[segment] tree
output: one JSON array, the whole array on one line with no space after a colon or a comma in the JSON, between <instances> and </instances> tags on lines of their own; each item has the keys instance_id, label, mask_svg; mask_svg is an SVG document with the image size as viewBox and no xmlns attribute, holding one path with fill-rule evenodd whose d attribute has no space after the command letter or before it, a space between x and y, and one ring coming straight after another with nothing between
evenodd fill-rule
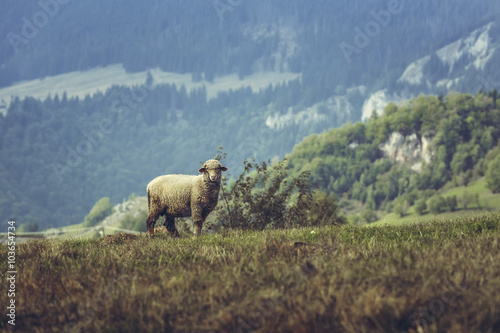
<instances>
[{"instance_id":1,"label":"tree","mask_svg":"<svg viewBox=\"0 0 500 333\"><path fill-rule=\"evenodd\" d=\"M479 193L476 193L472 195L472 201L476 206L476 208L481 208L479 200Z\"/></svg>"},{"instance_id":2,"label":"tree","mask_svg":"<svg viewBox=\"0 0 500 333\"><path fill-rule=\"evenodd\" d=\"M365 223L371 223L377 220L378 219L377 214L373 211L369 209L367 209L361 213L361 218L367 222Z\"/></svg>"},{"instance_id":3,"label":"tree","mask_svg":"<svg viewBox=\"0 0 500 333\"><path fill-rule=\"evenodd\" d=\"M337 216L339 212L339 205L337 204L337 200L334 194L329 195L323 191L317 190L313 192L312 210L310 209L308 218L313 221L315 221L321 225L329 225L337 223L340 224L345 222L343 219Z\"/></svg>"},{"instance_id":4,"label":"tree","mask_svg":"<svg viewBox=\"0 0 500 333\"><path fill-rule=\"evenodd\" d=\"M498 95L498 92L496 88L489 94L493 99L493 107L496 108L496 104Z\"/></svg>"},{"instance_id":5,"label":"tree","mask_svg":"<svg viewBox=\"0 0 500 333\"><path fill-rule=\"evenodd\" d=\"M439 196L433 196L433 197L429 199L429 206L428 204L429 210L430 212L435 215L440 213L446 206L447 205L446 201L442 196L438 195Z\"/></svg>"},{"instance_id":6,"label":"tree","mask_svg":"<svg viewBox=\"0 0 500 333\"><path fill-rule=\"evenodd\" d=\"M361 219L359 215L353 214L354 215L349 215L347 218L348 222L353 225L357 225L359 223L360 219Z\"/></svg>"},{"instance_id":7,"label":"tree","mask_svg":"<svg viewBox=\"0 0 500 333\"><path fill-rule=\"evenodd\" d=\"M146 87L152 87L154 83L154 80L152 75L150 71L149 72L148 70L147 75L145 83Z\"/></svg>"},{"instance_id":8,"label":"tree","mask_svg":"<svg viewBox=\"0 0 500 333\"><path fill-rule=\"evenodd\" d=\"M485 175L486 181L486 186L494 193L500 193L500 153L499 155L488 163L488 167Z\"/></svg>"},{"instance_id":9,"label":"tree","mask_svg":"<svg viewBox=\"0 0 500 333\"><path fill-rule=\"evenodd\" d=\"M420 198L422 199L417 200L415 204L415 210L419 215L423 215L423 212L427 209L427 205L426 200L425 198Z\"/></svg>"},{"instance_id":10,"label":"tree","mask_svg":"<svg viewBox=\"0 0 500 333\"><path fill-rule=\"evenodd\" d=\"M403 217L407 212L410 206L407 200L401 199L399 200L397 200L394 204L394 212L400 216L401 217Z\"/></svg>"},{"instance_id":11,"label":"tree","mask_svg":"<svg viewBox=\"0 0 500 333\"><path fill-rule=\"evenodd\" d=\"M460 197L459 200L460 204L462 205L464 209L467 209L467 206L471 203L472 199L472 198L467 191L464 191Z\"/></svg>"},{"instance_id":12,"label":"tree","mask_svg":"<svg viewBox=\"0 0 500 333\"><path fill-rule=\"evenodd\" d=\"M376 209L375 195L374 194L373 186L370 186L367 193L366 206L369 210L373 210Z\"/></svg>"},{"instance_id":13,"label":"tree","mask_svg":"<svg viewBox=\"0 0 500 333\"><path fill-rule=\"evenodd\" d=\"M446 198L446 202L448 207L451 212L455 211L457 207L457 198L454 194L454 196L450 196Z\"/></svg>"},{"instance_id":14,"label":"tree","mask_svg":"<svg viewBox=\"0 0 500 333\"><path fill-rule=\"evenodd\" d=\"M39 229L39 227L37 223L35 222L27 222L22 224L17 228L17 232L37 232Z\"/></svg>"},{"instance_id":15,"label":"tree","mask_svg":"<svg viewBox=\"0 0 500 333\"><path fill-rule=\"evenodd\" d=\"M463 172L459 174L456 177L456 182L458 186L467 186L470 181L472 178L473 174L471 169L470 169L465 172Z\"/></svg>"},{"instance_id":16,"label":"tree","mask_svg":"<svg viewBox=\"0 0 500 333\"><path fill-rule=\"evenodd\" d=\"M466 167L466 161L468 157L469 156L465 153L461 152L456 152L458 153L455 153L452 160L450 164L450 167L453 172L453 174L457 175L464 171Z\"/></svg>"},{"instance_id":17,"label":"tree","mask_svg":"<svg viewBox=\"0 0 500 333\"><path fill-rule=\"evenodd\" d=\"M103 220L112 213L113 206L111 205L109 197L103 197L95 204L89 213L85 218L83 226L89 227L93 226L97 224Z\"/></svg>"}]
</instances>

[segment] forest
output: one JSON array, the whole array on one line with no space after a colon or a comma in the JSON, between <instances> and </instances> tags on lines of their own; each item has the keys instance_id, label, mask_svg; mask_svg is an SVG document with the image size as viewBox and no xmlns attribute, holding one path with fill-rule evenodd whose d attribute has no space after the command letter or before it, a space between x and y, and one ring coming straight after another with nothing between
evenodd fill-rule
<instances>
[{"instance_id":1,"label":"forest","mask_svg":"<svg viewBox=\"0 0 500 333\"><path fill-rule=\"evenodd\" d=\"M315 1L313 5L299 0L257 1L244 1L224 12L222 19L212 1L195 0L179 1L150 1L146 4L129 0L125 1L112 0L105 3L94 1L79 2L75 1L59 6L58 11L33 37L14 47L7 35L14 34L21 37L26 20L33 21L33 16L43 10L37 2L7 2L0 4L0 11L10 19L0 21L0 34L7 37L0 42L0 88L21 80L26 80L78 70L82 71L100 66L122 63L127 70L133 72L158 67L166 71L178 73L192 73L194 79L206 78L209 82L216 76L237 73L242 77L258 71L290 71L302 74L301 97L310 105L331 96L335 90L342 91L352 86L365 85L371 89L390 88L409 63L434 51L438 48L489 22L496 20L500 6L495 0L475 3L473 7L466 0L421 1L417 2L401 1L398 14L392 15L390 23L347 61L340 44L355 45L356 29L364 30L367 23L374 20L373 14L388 10L388 0L373 0L368 7L363 0L350 1L348 7L344 3L325 0ZM500 80L491 62L484 70L493 82ZM477 86L476 82L470 82L460 89L471 92ZM446 74L440 66L428 68L435 75ZM493 36L497 36L500 26L496 26ZM442 17L446 17L446 24L442 24Z\"/></svg>"}]
</instances>

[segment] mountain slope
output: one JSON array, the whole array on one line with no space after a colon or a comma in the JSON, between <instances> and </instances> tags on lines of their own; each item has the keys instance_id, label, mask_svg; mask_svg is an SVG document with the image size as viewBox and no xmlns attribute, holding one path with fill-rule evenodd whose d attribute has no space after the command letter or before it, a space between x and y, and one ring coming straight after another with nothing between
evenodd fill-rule
<instances>
[{"instance_id":1,"label":"mountain slope","mask_svg":"<svg viewBox=\"0 0 500 333\"><path fill-rule=\"evenodd\" d=\"M362 119L368 119L374 109L380 114L387 103L391 101L398 102L414 97L421 93L445 93L449 91L457 91L474 93L480 90L487 91L500 86L500 77L496 65L500 60L500 40L498 40L499 28L498 23L491 22L448 44L423 57L416 60L409 64L398 79L389 88L385 88L374 93L365 100L362 112Z\"/></svg>"},{"instance_id":2,"label":"mountain slope","mask_svg":"<svg viewBox=\"0 0 500 333\"><path fill-rule=\"evenodd\" d=\"M296 146L287 157L289 165L295 173L307 170L311 171L311 177L321 188L334 193L344 202L344 208L353 204L352 199L361 202L363 209L392 211L395 200L407 201L410 206L420 198L429 198L447 183L453 186L466 184L472 179L483 176L489 167L493 167L490 162L500 153L500 111L497 106L497 92L493 91L486 95L450 94L443 98L422 95L397 107L393 102L386 106L382 116L372 115L366 124L360 122L343 126L318 135L312 135Z\"/></svg>"},{"instance_id":3,"label":"mountain slope","mask_svg":"<svg viewBox=\"0 0 500 333\"><path fill-rule=\"evenodd\" d=\"M491 22L497 22L500 6L497 1L491 0L475 3L463 0L401 2L384 23L383 17L388 13L389 3L384 0L373 1L369 4L361 0L350 1L349 5L320 0L312 4L294 0L280 0L269 3L263 0L233 4L222 11L211 2L196 0L151 2L143 5L132 1L110 1L105 4L94 1L72 2L51 9L36 3L11 2L1 5L0 35L5 36L0 49L0 86L7 86L20 81L122 63L126 71L135 72L158 68L166 72L189 73L197 80L204 77L210 82L217 76L237 73L241 78L262 71L286 71L303 74L304 107L330 98L335 92L363 85L367 87L369 93L391 87L411 63ZM346 43L358 49L348 59L340 46ZM37 27L37 17L48 17L47 22ZM491 36L498 36L498 27L492 27ZM498 74L490 79L499 82ZM24 40L17 43L15 37Z\"/></svg>"}]
</instances>

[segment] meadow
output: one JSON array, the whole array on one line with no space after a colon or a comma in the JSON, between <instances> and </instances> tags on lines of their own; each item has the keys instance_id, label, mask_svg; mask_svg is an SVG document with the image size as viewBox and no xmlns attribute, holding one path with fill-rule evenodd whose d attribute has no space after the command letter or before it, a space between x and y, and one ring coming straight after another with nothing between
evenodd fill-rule
<instances>
[{"instance_id":1,"label":"meadow","mask_svg":"<svg viewBox=\"0 0 500 333\"><path fill-rule=\"evenodd\" d=\"M486 211L500 211L500 193L493 193L487 188L485 178L482 177L469 183L468 186L462 186L452 187L448 189L442 189L437 192L445 198L453 196L460 198L466 191L470 196L477 195L479 201L470 203L466 210L462 205L458 205L456 211L445 211L438 214L431 214L427 208L422 215L417 214L414 206L410 206L407 212L402 216L393 212L384 215L376 221L367 225L369 226L379 226L387 224L392 225L402 225L408 223L421 222L431 220L446 220L464 217L465 216L474 216Z\"/></svg>"},{"instance_id":2,"label":"meadow","mask_svg":"<svg viewBox=\"0 0 500 333\"><path fill-rule=\"evenodd\" d=\"M1 330L25 332L163 332L173 331L266 332L498 332L500 328L500 212L483 215L395 226L391 225L367 227L345 225L257 231L227 230L197 238L184 234L177 240L161 233L150 240L144 235L118 234L92 239L51 239L30 241L16 246L16 327L8 325L6 315L0 322ZM2 281L6 281L8 247L1 245ZM0 303L6 305L8 284L0 284Z\"/></svg>"}]
</instances>

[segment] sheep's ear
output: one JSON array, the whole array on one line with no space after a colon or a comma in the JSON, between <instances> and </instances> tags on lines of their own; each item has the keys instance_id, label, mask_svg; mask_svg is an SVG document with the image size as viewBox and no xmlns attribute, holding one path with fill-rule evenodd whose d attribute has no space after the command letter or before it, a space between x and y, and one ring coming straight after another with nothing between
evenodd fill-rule
<instances>
[{"instance_id":1,"label":"sheep's ear","mask_svg":"<svg viewBox=\"0 0 500 333\"><path fill-rule=\"evenodd\" d=\"M202 173L206 172L206 168L204 167L203 167L199 169L199 172Z\"/></svg>"},{"instance_id":2,"label":"sheep's ear","mask_svg":"<svg viewBox=\"0 0 500 333\"><path fill-rule=\"evenodd\" d=\"M223 165L220 169L223 171L227 171L228 170L227 167L223 167Z\"/></svg>"}]
</instances>

